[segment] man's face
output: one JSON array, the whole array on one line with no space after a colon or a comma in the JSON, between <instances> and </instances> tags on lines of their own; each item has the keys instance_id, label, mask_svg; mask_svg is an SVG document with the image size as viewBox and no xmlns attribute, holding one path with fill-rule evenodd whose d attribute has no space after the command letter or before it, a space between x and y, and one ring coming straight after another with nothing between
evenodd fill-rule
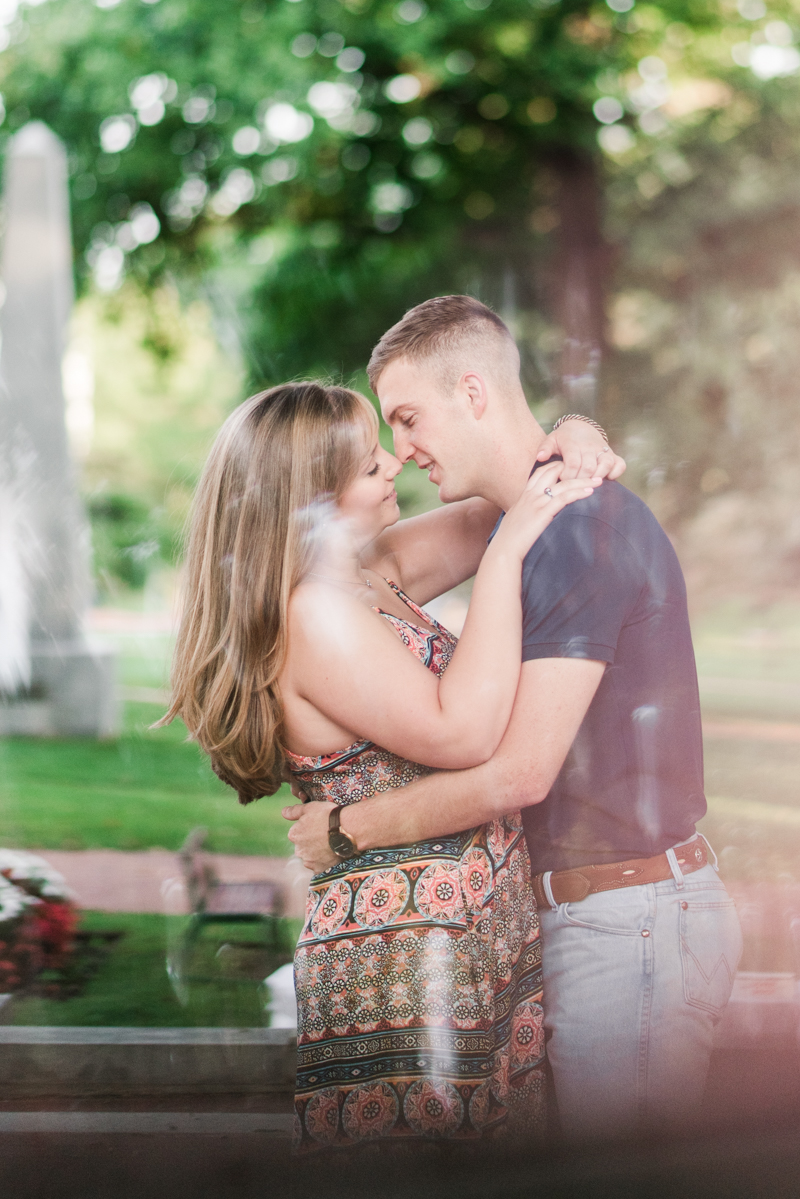
<instances>
[{"instance_id":1,"label":"man's face","mask_svg":"<svg viewBox=\"0 0 800 1199\"><path fill-rule=\"evenodd\" d=\"M428 471L430 480L438 486L440 499L446 503L474 495L470 465L475 452L473 444L476 422L469 408L466 396L458 386L452 396L445 394L440 381L431 367L397 359L387 366L378 380L377 389L383 416L393 433L395 453L403 464L413 459L419 467Z\"/></svg>"}]
</instances>

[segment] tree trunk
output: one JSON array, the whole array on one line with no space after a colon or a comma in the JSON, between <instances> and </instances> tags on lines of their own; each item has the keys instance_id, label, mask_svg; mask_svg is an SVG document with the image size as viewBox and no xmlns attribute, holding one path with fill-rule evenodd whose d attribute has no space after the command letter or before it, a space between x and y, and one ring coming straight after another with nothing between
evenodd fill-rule
<instances>
[{"instance_id":1,"label":"tree trunk","mask_svg":"<svg viewBox=\"0 0 800 1199\"><path fill-rule=\"evenodd\" d=\"M555 265L555 308L564 338L561 365L561 388L567 410L593 415L597 404L598 379L604 347L604 280L607 256L601 225L601 191L596 162L589 156L564 147L554 153L549 163L558 177L558 246Z\"/></svg>"}]
</instances>

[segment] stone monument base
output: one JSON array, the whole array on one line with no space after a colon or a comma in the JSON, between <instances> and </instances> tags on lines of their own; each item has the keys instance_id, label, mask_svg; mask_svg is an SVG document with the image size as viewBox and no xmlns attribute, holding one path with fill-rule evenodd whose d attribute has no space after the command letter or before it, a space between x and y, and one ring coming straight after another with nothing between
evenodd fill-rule
<instances>
[{"instance_id":1,"label":"stone monument base","mask_svg":"<svg viewBox=\"0 0 800 1199\"><path fill-rule=\"evenodd\" d=\"M31 683L27 691L17 696L0 698L0 734L43 737L78 737L107 738L118 734L120 713L115 684L115 656L113 651L83 639L67 642L35 643L30 647Z\"/></svg>"}]
</instances>

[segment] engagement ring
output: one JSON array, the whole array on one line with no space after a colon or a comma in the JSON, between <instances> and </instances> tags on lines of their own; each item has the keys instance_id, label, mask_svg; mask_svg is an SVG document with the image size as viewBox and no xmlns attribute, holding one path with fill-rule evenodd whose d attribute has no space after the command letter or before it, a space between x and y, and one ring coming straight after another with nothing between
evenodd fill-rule
<instances>
[{"instance_id":1,"label":"engagement ring","mask_svg":"<svg viewBox=\"0 0 800 1199\"><path fill-rule=\"evenodd\" d=\"M548 496L551 499L555 498L554 497L553 493L550 487L546 487L544 490L544 494Z\"/></svg>"}]
</instances>

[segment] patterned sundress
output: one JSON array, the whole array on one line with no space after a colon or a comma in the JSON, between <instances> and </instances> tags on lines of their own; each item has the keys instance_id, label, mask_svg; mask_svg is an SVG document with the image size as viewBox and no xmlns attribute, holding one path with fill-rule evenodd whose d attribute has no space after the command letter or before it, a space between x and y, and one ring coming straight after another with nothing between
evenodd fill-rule
<instances>
[{"instance_id":1,"label":"patterned sundress","mask_svg":"<svg viewBox=\"0 0 800 1199\"><path fill-rule=\"evenodd\" d=\"M311 880L305 924L295 954L298 1031L295 1143L296 1151L406 1138L476 1139L481 1136L536 1135L545 1125L544 1038L541 1001L541 958L538 921L530 879L530 864L518 812L476 829L404 847L369 851L326 870ZM290 767L311 800L349 805L394 788L401 804L403 786L432 771L363 739L333 754L316 757L290 756ZM392 625L410 651L439 676L451 659L457 640L390 582L398 597L435 632L376 608Z\"/></svg>"}]
</instances>

